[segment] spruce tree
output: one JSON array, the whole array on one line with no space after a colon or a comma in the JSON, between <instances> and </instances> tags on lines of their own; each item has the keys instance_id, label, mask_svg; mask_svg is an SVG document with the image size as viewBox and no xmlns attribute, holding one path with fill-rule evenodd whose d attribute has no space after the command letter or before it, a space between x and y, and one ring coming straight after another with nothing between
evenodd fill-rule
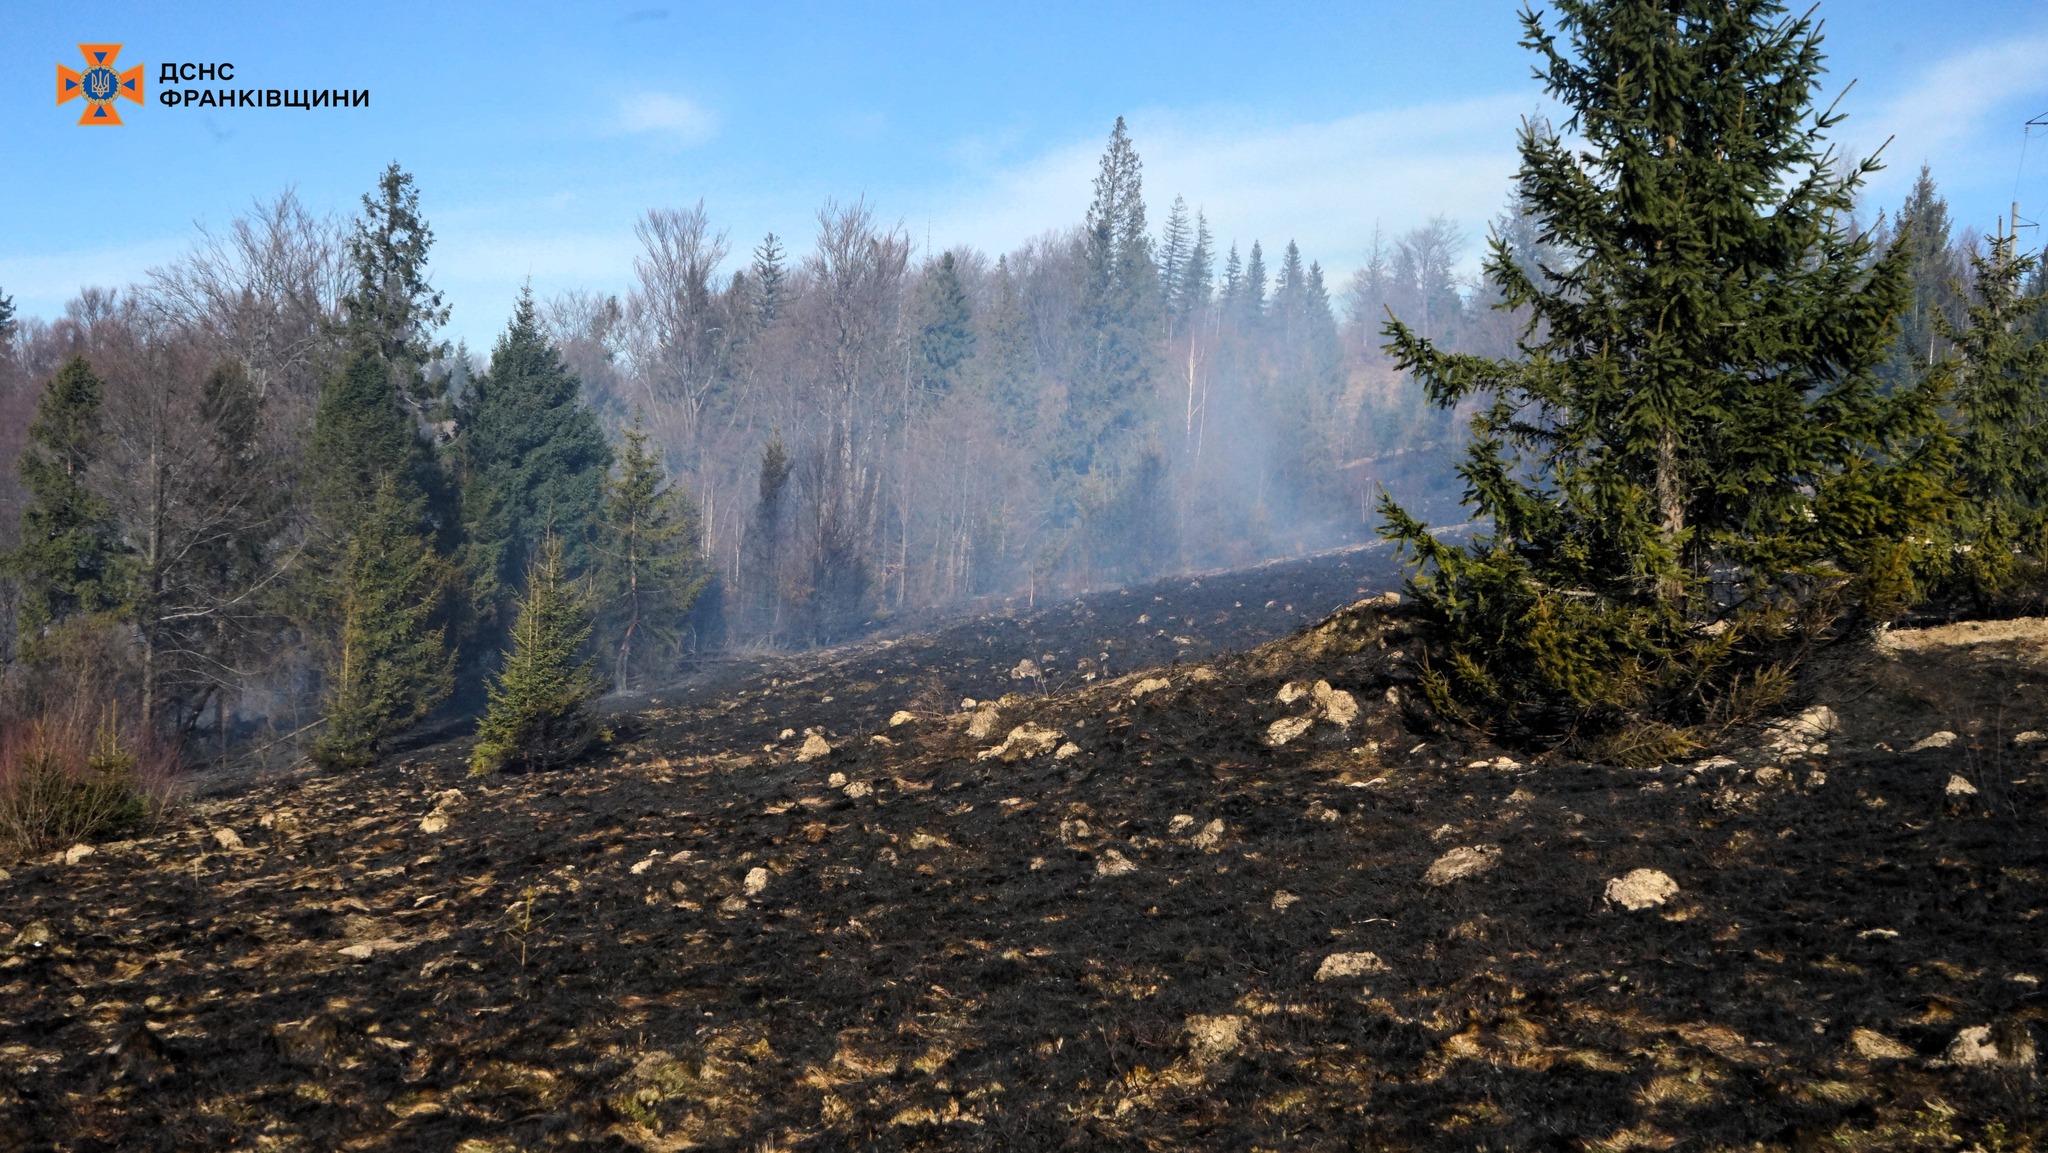
<instances>
[{"instance_id":1,"label":"spruce tree","mask_svg":"<svg viewBox=\"0 0 2048 1153\"><path fill-rule=\"evenodd\" d=\"M1246 320L1255 322L1263 316L1266 307L1267 275L1260 242L1254 239L1245 264L1239 300L1241 314Z\"/></svg>"},{"instance_id":2,"label":"spruce tree","mask_svg":"<svg viewBox=\"0 0 2048 1153\"><path fill-rule=\"evenodd\" d=\"M583 650L592 633L588 597L570 581L562 545L550 536L543 541L527 572L524 595L510 633L511 646L489 688L489 706L479 725L470 767L473 774L485 774L508 768L545 769L567 764L585 749L596 734L592 706L602 689Z\"/></svg>"},{"instance_id":3,"label":"spruce tree","mask_svg":"<svg viewBox=\"0 0 2048 1153\"><path fill-rule=\"evenodd\" d=\"M613 657L613 681L616 691L626 692L636 668L659 667L658 654L675 646L685 615L711 579L698 557L697 510L685 492L671 487L636 411L633 425L623 431L617 459L617 476L606 476L594 579L598 634Z\"/></svg>"},{"instance_id":4,"label":"spruce tree","mask_svg":"<svg viewBox=\"0 0 2048 1153\"><path fill-rule=\"evenodd\" d=\"M450 315L441 294L430 286L425 269L434 234L419 213L418 194L412 178L394 162L381 174L374 195L363 196L363 212L347 242L347 254L355 282L341 300L345 332L352 341L368 341L384 367L388 386L413 414L425 419L438 419L444 399L442 382L430 380L425 369L444 351L432 334Z\"/></svg>"},{"instance_id":5,"label":"spruce tree","mask_svg":"<svg viewBox=\"0 0 2048 1153\"><path fill-rule=\"evenodd\" d=\"M1193 316L1208 306L1212 296L1213 262L1213 242L1203 214L1197 211L1193 239L1183 271L1178 297L1183 316Z\"/></svg>"},{"instance_id":6,"label":"spruce tree","mask_svg":"<svg viewBox=\"0 0 2048 1153\"><path fill-rule=\"evenodd\" d=\"M371 497L386 478L396 478L402 492L418 494L416 476L425 461L425 450L410 416L401 409L376 346L366 338L353 341L337 371L324 382L308 440L310 504L324 534L331 540L344 539L367 508Z\"/></svg>"},{"instance_id":7,"label":"spruce tree","mask_svg":"<svg viewBox=\"0 0 2048 1153\"><path fill-rule=\"evenodd\" d=\"M581 404L580 384L542 332L530 290L524 290L493 352L488 372L474 379L460 410L461 435L454 452L461 478L465 534L462 554L480 639L494 646L519 576L530 564L542 537L557 537L572 572L587 570L601 503L600 489L612 453L593 414Z\"/></svg>"},{"instance_id":8,"label":"spruce tree","mask_svg":"<svg viewBox=\"0 0 2048 1153\"><path fill-rule=\"evenodd\" d=\"M1954 406L1958 429L1958 474L1967 497L1962 514L1961 542L1969 547L1956 550L1972 591L1980 595L2000 591L2012 574L2015 547L2038 561L2048 559L2048 344L2031 340L2026 323L2036 302L2023 295L2025 283L2040 263L2036 254L2018 254L2013 236L1993 237L1986 252L1972 256L1976 296L1961 327L1941 318L1937 327L1952 349L1953 365L1943 366L1955 376Z\"/></svg>"},{"instance_id":9,"label":"spruce tree","mask_svg":"<svg viewBox=\"0 0 2048 1153\"><path fill-rule=\"evenodd\" d=\"M784 261L785 253L778 237L770 231L754 252L750 282L757 323L764 327L774 321L779 314L786 289Z\"/></svg>"},{"instance_id":10,"label":"spruce tree","mask_svg":"<svg viewBox=\"0 0 2048 1153\"><path fill-rule=\"evenodd\" d=\"M963 364L973 355L976 337L972 324L971 306L959 274L955 256L949 250L931 267L920 287L920 320L918 334L918 352L921 363L921 383L924 391L940 397L953 389Z\"/></svg>"},{"instance_id":11,"label":"spruce tree","mask_svg":"<svg viewBox=\"0 0 2048 1153\"><path fill-rule=\"evenodd\" d=\"M15 305L13 299L4 293L0 293L0 353L6 352L11 346L16 326L15 317Z\"/></svg>"},{"instance_id":12,"label":"spruce tree","mask_svg":"<svg viewBox=\"0 0 2048 1153\"><path fill-rule=\"evenodd\" d=\"M28 444L16 462L27 500L21 512L20 544L6 559L6 568L22 585L18 633L25 650L33 654L46 631L70 617L107 611L119 604L120 580L117 535L109 505L87 485L87 471L100 456L100 426L104 384L81 355L66 363L44 388L28 430Z\"/></svg>"},{"instance_id":13,"label":"spruce tree","mask_svg":"<svg viewBox=\"0 0 2048 1153\"><path fill-rule=\"evenodd\" d=\"M1102 158L1081 241L1086 277L1077 318L1081 325L1078 361L1070 384L1062 462L1068 475L1082 476L1100 463L1107 465L1120 440L1136 426L1155 371L1158 297L1158 277L1152 253L1142 193L1142 165L1120 116Z\"/></svg>"},{"instance_id":14,"label":"spruce tree","mask_svg":"<svg viewBox=\"0 0 2048 1153\"><path fill-rule=\"evenodd\" d=\"M994 404L1002 434L1008 440L1030 437L1036 426L1038 397L1030 386L1035 356L1019 286L1005 256L997 257L992 298L988 308L976 318L974 376Z\"/></svg>"},{"instance_id":15,"label":"spruce tree","mask_svg":"<svg viewBox=\"0 0 2048 1153\"><path fill-rule=\"evenodd\" d=\"M1909 302L1902 315L1894 351L1883 371L1888 388L1903 386L1927 371L1950 352L1949 334L1963 322L1967 303L1959 286L1965 269L1964 259L1954 248L1948 204L1938 191L1929 168L1923 165L1899 212L1896 224L1896 241L1908 251Z\"/></svg>"},{"instance_id":16,"label":"spruce tree","mask_svg":"<svg viewBox=\"0 0 2048 1153\"><path fill-rule=\"evenodd\" d=\"M323 591L334 623L323 647L326 694L321 715L326 727L311 747L315 761L331 769L359 768L372 762L388 739L426 717L453 689L454 654L447 643L445 627L434 623L450 580L447 568L420 527L423 514L420 498L408 491L399 477L383 476L341 547Z\"/></svg>"},{"instance_id":17,"label":"spruce tree","mask_svg":"<svg viewBox=\"0 0 2048 1153\"><path fill-rule=\"evenodd\" d=\"M1161 235L1159 253L1160 292L1167 329L1170 334L1177 320L1187 309L1182 295L1187 265L1193 238L1184 198L1176 194Z\"/></svg>"},{"instance_id":18,"label":"spruce tree","mask_svg":"<svg viewBox=\"0 0 2048 1153\"><path fill-rule=\"evenodd\" d=\"M1621 733L1596 751L1627 759L1673 755L1693 739L1687 725L1722 722L1772 678L1737 680L1739 669L1767 655L1793 609L1828 605L1831 595L1880 617L1912 597L1914 551L1947 512L1947 435L1931 387L1882 396L1875 385L1906 296L1906 253L1897 246L1873 261L1870 238L1849 230L1855 190L1875 163L1841 167L1823 139L1840 117L1811 106L1822 64L1818 28L1770 0L1560 0L1557 32L1533 12L1522 19L1547 90L1571 112L1562 132L1524 122L1519 189L1563 264L1549 285L1532 280L1499 235L1484 266L1508 307L1530 310L1516 360L1449 354L1396 320L1387 324L1388 349L1438 406L1477 405L1463 475L1468 504L1489 530L1466 547L1442 542L1384 498L1385 530L1420 556L1414 592L1445 635L1425 684L1439 709L1532 740Z\"/></svg>"}]
</instances>

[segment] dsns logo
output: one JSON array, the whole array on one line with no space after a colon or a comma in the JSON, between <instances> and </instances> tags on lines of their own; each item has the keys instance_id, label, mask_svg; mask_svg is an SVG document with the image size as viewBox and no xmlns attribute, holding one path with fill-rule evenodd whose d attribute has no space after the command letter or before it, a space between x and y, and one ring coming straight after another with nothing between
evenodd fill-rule
<instances>
[{"instance_id":1,"label":"dsns logo","mask_svg":"<svg viewBox=\"0 0 2048 1153\"><path fill-rule=\"evenodd\" d=\"M121 44L79 44L88 70L81 73L61 64L57 64L57 101L59 105L82 96L86 102L79 125L118 125L122 123L114 104L116 97L123 97L138 104L144 103L144 64L139 64L117 75L114 68Z\"/></svg>"}]
</instances>

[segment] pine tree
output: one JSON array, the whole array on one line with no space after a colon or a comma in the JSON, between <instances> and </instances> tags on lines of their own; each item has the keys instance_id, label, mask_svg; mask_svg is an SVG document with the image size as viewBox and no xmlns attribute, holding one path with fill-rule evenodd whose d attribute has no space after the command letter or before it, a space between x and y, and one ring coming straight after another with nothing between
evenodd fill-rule
<instances>
[{"instance_id":1,"label":"pine tree","mask_svg":"<svg viewBox=\"0 0 2048 1153\"><path fill-rule=\"evenodd\" d=\"M1273 296L1272 311L1280 321L1283 339L1291 344L1307 322L1306 288L1306 271L1302 264L1300 252L1295 242L1290 239L1284 252Z\"/></svg>"},{"instance_id":2,"label":"pine tree","mask_svg":"<svg viewBox=\"0 0 2048 1153\"><path fill-rule=\"evenodd\" d=\"M594 575L598 635L614 657L613 683L617 691L627 691L635 667L659 666L658 654L676 644L683 618L711 578L697 558L697 511L687 494L670 486L636 411L633 425L623 431L617 459L617 477L606 476L596 569Z\"/></svg>"},{"instance_id":3,"label":"pine tree","mask_svg":"<svg viewBox=\"0 0 2048 1153\"><path fill-rule=\"evenodd\" d=\"M1244 269L1240 300L1241 313L1245 319L1255 322L1263 317L1266 307L1267 275L1260 242L1254 239Z\"/></svg>"},{"instance_id":4,"label":"pine tree","mask_svg":"<svg viewBox=\"0 0 2048 1153\"><path fill-rule=\"evenodd\" d=\"M1172 332L1177 321L1187 310L1183 294L1186 270L1193 238L1184 198L1176 194L1161 235L1159 250L1160 293L1168 333Z\"/></svg>"},{"instance_id":5,"label":"pine tree","mask_svg":"<svg viewBox=\"0 0 2048 1153\"><path fill-rule=\"evenodd\" d=\"M1082 237L1086 279L1077 318L1082 326L1080 363L1074 369L1067 406L1067 434L1063 439L1064 471L1073 476L1083 475L1115 450L1120 439L1135 427L1154 372L1158 284L1142 193L1141 163L1119 116L1103 155Z\"/></svg>"},{"instance_id":6,"label":"pine tree","mask_svg":"<svg viewBox=\"0 0 2048 1153\"><path fill-rule=\"evenodd\" d=\"M588 746L596 733L592 705L602 691L583 649L592 632L588 598L570 582L561 545L551 537L544 541L528 570L518 617L510 632L511 647L489 689L489 707L479 726L470 765L472 774L485 774L512 767L546 769L568 764Z\"/></svg>"},{"instance_id":7,"label":"pine tree","mask_svg":"<svg viewBox=\"0 0 2048 1153\"><path fill-rule=\"evenodd\" d=\"M101 456L100 431L104 384L81 355L66 363L44 388L27 432L29 443L16 462L27 500L21 512L20 546L6 557L6 569L22 583L18 635L31 655L48 629L71 617L109 611L119 604L122 581L117 533L108 503L88 487L87 472Z\"/></svg>"},{"instance_id":8,"label":"pine tree","mask_svg":"<svg viewBox=\"0 0 2048 1153\"><path fill-rule=\"evenodd\" d=\"M1028 438L1035 426L1037 397L1029 384L1035 356L1021 293L1006 256L999 256L994 274L994 284L990 306L975 319L978 332L975 344L974 372L997 409L1001 429L1006 439Z\"/></svg>"},{"instance_id":9,"label":"pine tree","mask_svg":"<svg viewBox=\"0 0 2048 1153\"><path fill-rule=\"evenodd\" d=\"M1855 190L1874 163L1840 169L1823 138L1839 117L1811 109L1821 63L1818 29L1770 0L1559 0L1562 45L1538 14L1524 13L1525 43L1541 56L1540 76L1572 113L1562 131L1524 122L1520 191L1565 259L1552 285L1533 282L1498 235L1485 267L1508 307L1530 309L1520 360L1448 354L1398 321L1387 325L1388 349L1440 407L1477 402L1463 474L1469 505L1492 529L1467 547L1441 543L1389 499L1385 532L1414 550L1424 568L1413 589L1446 636L1426 685L1440 710L1531 739L1623 732L1600 752L1625 759L1668 756L1692 739L1683 725L1720 722L1769 675L1738 693L1739 654L1768 653L1792 609L1825 605L1831 589L1878 616L1911 598L1913 549L1945 515L1947 438L1933 389L1912 388L1885 399L1875 387L1907 289L1903 248L1872 261L1869 237L1848 230Z\"/></svg>"},{"instance_id":10,"label":"pine tree","mask_svg":"<svg viewBox=\"0 0 2048 1153\"><path fill-rule=\"evenodd\" d=\"M0 353L5 353L11 346L16 326L15 317L15 305L13 299L4 293L0 293Z\"/></svg>"},{"instance_id":11,"label":"pine tree","mask_svg":"<svg viewBox=\"0 0 2048 1153\"><path fill-rule=\"evenodd\" d=\"M754 252L750 285L754 299L754 306L758 322L763 327L773 322L779 314L786 288L784 263L785 252L777 236L770 231Z\"/></svg>"},{"instance_id":12,"label":"pine tree","mask_svg":"<svg viewBox=\"0 0 2048 1153\"><path fill-rule=\"evenodd\" d=\"M2040 265L2038 256L2018 253L2013 236L1993 237L1988 252L1972 256L1976 296L1961 327L1940 317L1937 328L1953 351L1954 405L1958 429L1958 472L1966 495L1961 536L1970 547L1959 551L1972 592L1981 595L2000 591L2013 574L2013 553L2016 546L2037 560L2048 560L2048 344L2030 340L2026 322L2035 303L2022 294L2027 278Z\"/></svg>"},{"instance_id":13,"label":"pine tree","mask_svg":"<svg viewBox=\"0 0 2048 1153\"><path fill-rule=\"evenodd\" d=\"M587 570L599 514L603 477L611 462L611 451L593 414L581 404L580 383L542 332L530 289L523 290L507 327L496 343L488 371L474 380L460 411L461 434L454 453L461 474L465 532L462 557L480 641L494 646L520 573L528 567L543 536L556 537L571 571Z\"/></svg>"},{"instance_id":14,"label":"pine tree","mask_svg":"<svg viewBox=\"0 0 2048 1153\"><path fill-rule=\"evenodd\" d=\"M1952 225L1946 200L1939 194L1929 168L1923 165L1897 217L1897 241L1909 250L1910 301L1902 316L1895 348L1883 372L1888 387L1907 385L1950 352L1949 333L1963 323L1967 305L1960 288L1965 262L1952 243Z\"/></svg>"},{"instance_id":15,"label":"pine tree","mask_svg":"<svg viewBox=\"0 0 2048 1153\"><path fill-rule=\"evenodd\" d=\"M366 339L354 341L338 369L323 385L308 442L310 505L324 535L333 541L345 538L365 511L373 494L386 479L396 479L403 494L418 495L418 470L431 465L412 419L400 408L375 345Z\"/></svg>"},{"instance_id":16,"label":"pine tree","mask_svg":"<svg viewBox=\"0 0 2048 1153\"><path fill-rule=\"evenodd\" d=\"M454 660L444 629L434 623L451 576L421 527L421 499L407 491L399 477L383 477L343 545L324 593L334 622L322 655L327 688L322 713L325 728L311 749L315 761L329 768L357 768L371 763L387 740L427 716L452 691Z\"/></svg>"},{"instance_id":17,"label":"pine tree","mask_svg":"<svg viewBox=\"0 0 2048 1153\"><path fill-rule=\"evenodd\" d=\"M781 626L783 541L787 483L793 468L779 431L763 448L759 470L757 505L745 544L744 565L757 633L772 640Z\"/></svg>"},{"instance_id":18,"label":"pine tree","mask_svg":"<svg viewBox=\"0 0 2048 1153\"><path fill-rule=\"evenodd\" d=\"M957 381L963 364L973 355L976 338L973 327L970 302L959 275L955 256L949 250L932 266L920 287L918 346L923 390L935 396L941 396L952 390Z\"/></svg>"},{"instance_id":19,"label":"pine tree","mask_svg":"<svg viewBox=\"0 0 2048 1153\"><path fill-rule=\"evenodd\" d=\"M1178 296L1183 316L1193 316L1208 306L1212 297L1213 261L1212 238L1202 213L1197 211L1193 241L1184 268Z\"/></svg>"},{"instance_id":20,"label":"pine tree","mask_svg":"<svg viewBox=\"0 0 2048 1153\"><path fill-rule=\"evenodd\" d=\"M429 284L425 270L434 235L419 213L418 194L412 178L394 162L381 174L375 194L363 196L363 211L347 243L347 255L356 281L341 301L345 332L351 341L365 341L374 349L385 371L388 388L418 417L437 420L444 400L443 382L429 380L425 369L444 351L432 334L450 316L441 294Z\"/></svg>"},{"instance_id":21,"label":"pine tree","mask_svg":"<svg viewBox=\"0 0 2048 1153\"><path fill-rule=\"evenodd\" d=\"M1244 288L1244 269L1234 241L1229 250L1225 263L1220 296L1220 302L1227 313L1235 312L1239 308Z\"/></svg>"}]
</instances>

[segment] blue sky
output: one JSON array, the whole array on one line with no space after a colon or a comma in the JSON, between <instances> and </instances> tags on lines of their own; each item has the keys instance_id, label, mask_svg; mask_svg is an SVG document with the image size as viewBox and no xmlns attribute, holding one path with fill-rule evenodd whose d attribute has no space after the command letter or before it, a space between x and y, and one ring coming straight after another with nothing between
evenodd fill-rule
<instances>
[{"instance_id":1,"label":"blue sky","mask_svg":"<svg viewBox=\"0 0 2048 1153\"><path fill-rule=\"evenodd\" d=\"M1155 225L1176 192L1204 209L1221 241L1298 242L1338 278L1362 261L1376 222L1391 234L1445 212L1476 236L1505 199L1516 118L1542 106L1509 2L1237 3L987 5L880 3L717 5L638 0L614 4L272 3L0 3L0 285L27 314L53 316L82 284L125 284L185 248L196 224L218 225L289 185L314 209L346 211L392 158L416 174L436 234L435 276L456 309L451 332L486 348L526 278L543 294L572 286L623 291L630 276L633 219L646 208L704 202L741 252L771 228L803 251L824 199L864 197L918 240L999 250L1080 218L1095 160L1114 117L1126 115L1143 160ZM1823 5L1834 87L1856 78L1838 140L1859 154L1894 136L1871 203L1894 205L1922 160L1931 163L1960 220L1987 230L2018 190L2024 214L2048 219L2048 135L2036 130L2022 173L2022 121L2048 111L2048 5L2020 0L1831 0ZM344 111L166 109L155 102L163 61L233 61L237 87L370 88L371 107ZM76 128L76 105L53 106L53 71L86 41L123 42L122 64L147 63L151 102L119 129Z\"/></svg>"}]
</instances>

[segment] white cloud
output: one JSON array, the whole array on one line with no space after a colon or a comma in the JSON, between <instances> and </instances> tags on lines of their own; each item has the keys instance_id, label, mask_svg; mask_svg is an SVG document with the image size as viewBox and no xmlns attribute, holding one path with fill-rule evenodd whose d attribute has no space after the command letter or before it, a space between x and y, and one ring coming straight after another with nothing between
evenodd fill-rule
<instances>
[{"instance_id":1,"label":"white cloud","mask_svg":"<svg viewBox=\"0 0 2048 1153\"><path fill-rule=\"evenodd\" d=\"M1376 222L1390 237L1440 214L1456 219L1475 240L1506 202L1515 165L1515 135L1521 116L1532 110L1526 95L1505 95L1354 115L1324 122L1279 123L1238 116L1159 111L1136 114L1127 122L1144 165L1146 202L1156 230L1176 194L1203 211L1222 251L1235 239L1242 251L1260 239L1272 261L1290 238L1298 242L1307 258L1321 261L1333 279L1364 263ZM1082 220L1104 138L1076 142L961 186L934 190L931 226L936 244L971 243L993 252L1008 249L1033 235ZM1466 254L1476 264L1477 243Z\"/></svg>"},{"instance_id":2,"label":"white cloud","mask_svg":"<svg viewBox=\"0 0 2048 1153\"><path fill-rule=\"evenodd\" d=\"M2020 159L2023 121L2048 109L2048 75L2038 64L2048 53L2048 35L2035 35L1977 47L1940 60L1870 107L1859 107L1854 93L1843 104L1853 113L1844 125L1846 145L1857 155L1866 155L1891 138L1883 153L1888 168L1873 183L1872 191L1889 205L1905 192L1923 162L1930 165L1938 183L1953 201L1960 195L1961 220L1987 230L1992 221L1987 213L2002 212ZM2022 199L2039 200L2048 190L2048 144L2036 128L2028 157L2032 189L2021 188Z\"/></svg>"},{"instance_id":3,"label":"white cloud","mask_svg":"<svg viewBox=\"0 0 2048 1153\"><path fill-rule=\"evenodd\" d=\"M713 114L687 98L658 92L634 94L621 101L618 112L617 131L630 134L658 134L683 144L701 144L716 136L718 124Z\"/></svg>"}]
</instances>

